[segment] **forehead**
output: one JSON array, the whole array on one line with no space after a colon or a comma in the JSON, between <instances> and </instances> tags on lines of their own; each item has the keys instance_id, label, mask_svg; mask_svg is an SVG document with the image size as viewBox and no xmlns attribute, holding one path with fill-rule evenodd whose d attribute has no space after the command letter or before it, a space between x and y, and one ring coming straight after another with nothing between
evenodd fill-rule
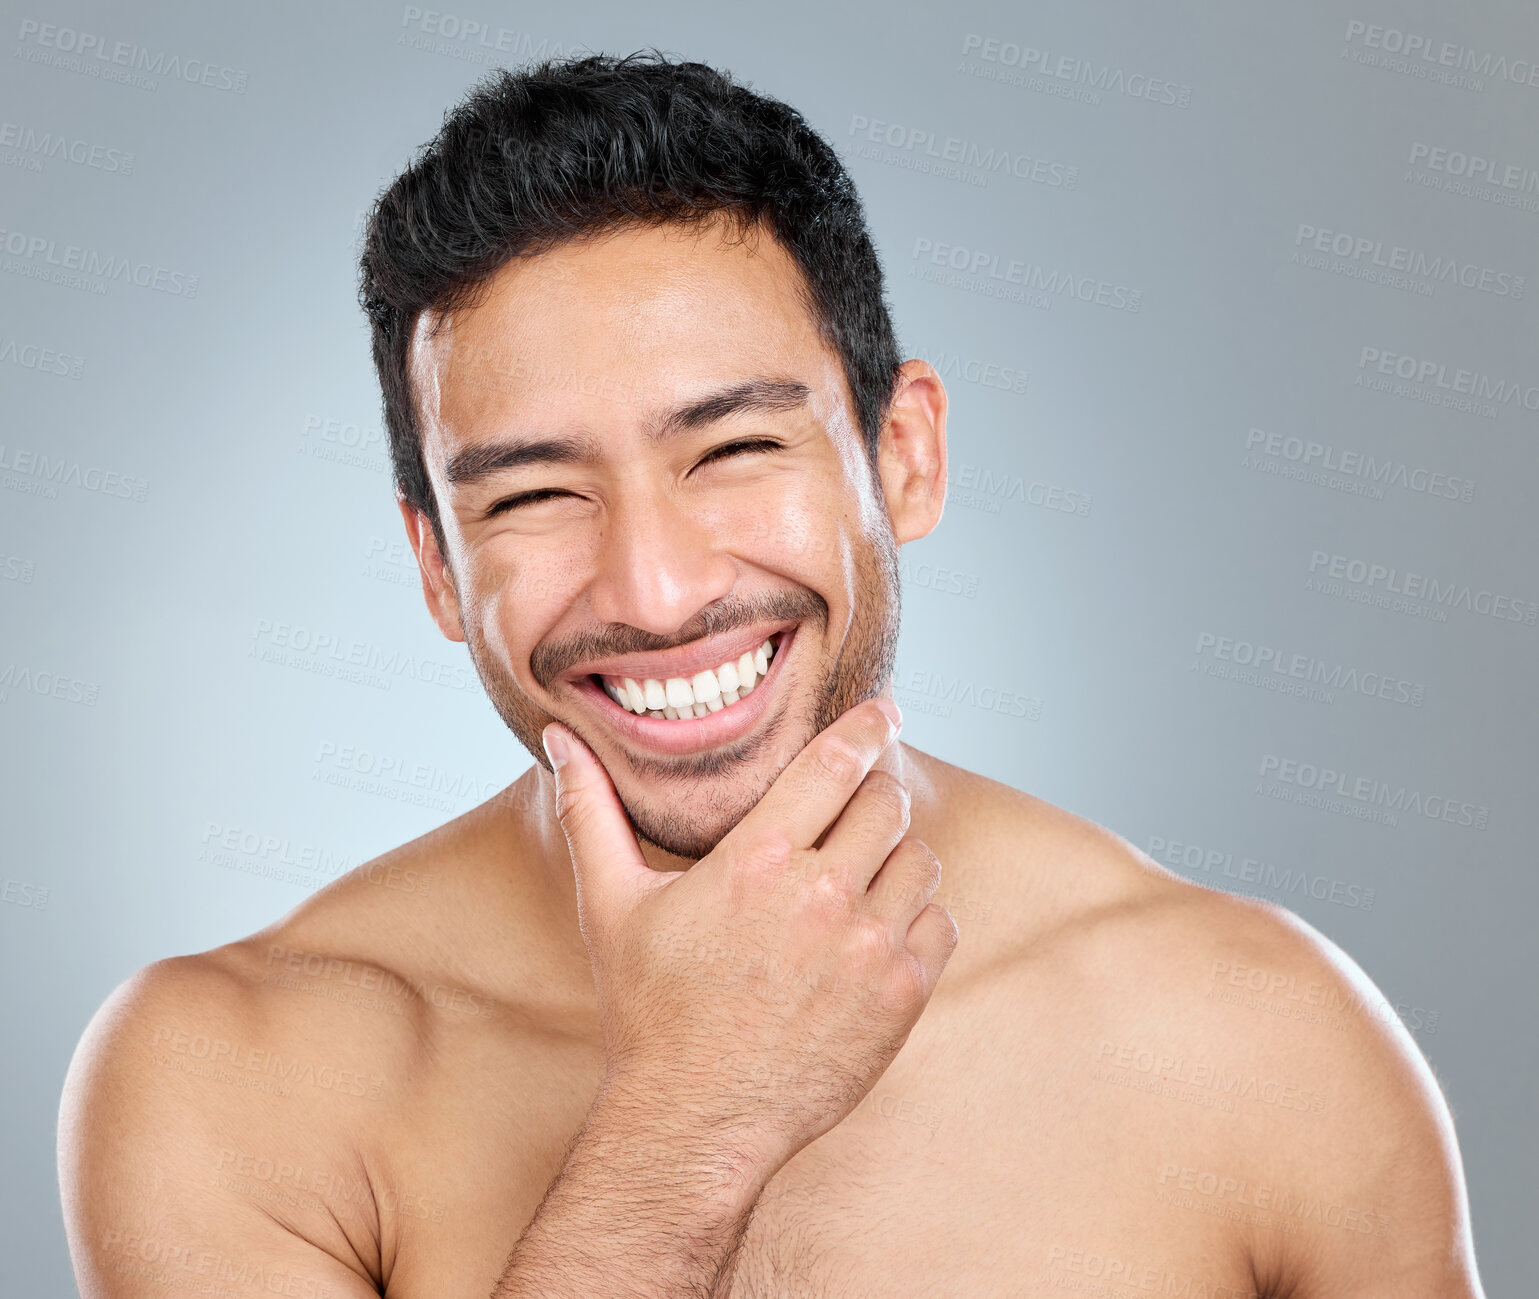
<instances>
[{"instance_id":1,"label":"forehead","mask_svg":"<svg viewBox=\"0 0 1539 1299\"><path fill-rule=\"evenodd\" d=\"M694 227L673 224L621 229L567 243L539 255L515 259L497 272L475 303L443 317L420 317L412 342L410 364L428 463L441 465L450 452L493 432L536 423L555 432L562 428L618 429L641 426L651 414L746 376L774 375L801 380L814 390L814 407L843 400L842 369L820 335L805 299L804 278L790 253L762 227L742 236L718 223Z\"/></svg>"}]
</instances>

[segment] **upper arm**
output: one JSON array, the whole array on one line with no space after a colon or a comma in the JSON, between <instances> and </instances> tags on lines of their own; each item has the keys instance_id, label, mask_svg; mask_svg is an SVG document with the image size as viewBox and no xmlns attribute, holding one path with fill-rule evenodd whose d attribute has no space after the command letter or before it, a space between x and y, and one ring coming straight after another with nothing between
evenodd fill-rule
<instances>
[{"instance_id":1,"label":"upper arm","mask_svg":"<svg viewBox=\"0 0 1539 1299\"><path fill-rule=\"evenodd\" d=\"M241 1085L248 1080L208 1064L208 1051L178 1049L179 1044L240 1036L227 1016L239 1003L226 995L223 975L191 959L150 966L120 987L96 1014L76 1050L62 1096L59 1132L59 1173L70 1253L82 1299L163 1299L167 1292L268 1293L307 1299L367 1299L380 1293L347 1241L365 1222L348 1227L331 1215L335 1236L296 1206L296 1197L237 1175L241 1166L292 1160L305 1117L268 1092Z\"/></svg>"},{"instance_id":2,"label":"upper arm","mask_svg":"<svg viewBox=\"0 0 1539 1299\"><path fill-rule=\"evenodd\" d=\"M1294 1132L1287 1151L1274 1135L1264 1153L1267 1166L1287 1169L1277 1193L1286 1234L1270 1233L1255 1245L1259 1273L1277 1281L1292 1299L1322 1299L1349 1294L1361 1299L1481 1299L1461 1158L1449 1106L1426 1058L1368 976L1333 944L1287 910L1268 904L1250 904L1269 931L1262 944L1271 967L1296 980L1289 990L1320 989L1319 1003L1334 1007L1328 1026L1291 1038L1269 1033L1272 1050L1289 1041L1288 1055L1274 1057L1274 1067L1290 1070L1329 1103Z\"/></svg>"}]
</instances>

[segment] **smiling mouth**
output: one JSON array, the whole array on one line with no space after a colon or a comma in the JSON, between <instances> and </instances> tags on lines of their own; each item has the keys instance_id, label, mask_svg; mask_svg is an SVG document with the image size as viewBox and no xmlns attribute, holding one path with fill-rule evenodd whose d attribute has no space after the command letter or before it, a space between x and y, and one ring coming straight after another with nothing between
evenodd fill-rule
<instances>
[{"instance_id":1,"label":"smiling mouth","mask_svg":"<svg viewBox=\"0 0 1539 1299\"><path fill-rule=\"evenodd\" d=\"M589 678L618 705L630 713L655 719L672 721L703 718L713 713L730 710L749 696L764 679L788 632L782 631L773 634L753 650L742 653L739 657L686 677L652 678L640 679L591 673Z\"/></svg>"}]
</instances>

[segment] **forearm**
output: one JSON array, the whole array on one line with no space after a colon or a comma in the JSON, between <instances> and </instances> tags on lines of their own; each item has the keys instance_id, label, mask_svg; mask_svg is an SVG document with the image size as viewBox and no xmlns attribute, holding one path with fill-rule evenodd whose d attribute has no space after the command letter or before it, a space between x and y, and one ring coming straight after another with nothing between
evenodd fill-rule
<instances>
[{"instance_id":1,"label":"forearm","mask_svg":"<svg viewBox=\"0 0 1539 1299\"><path fill-rule=\"evenodd\" d=\"M687 1118L673 1126L635 1119L628 1111L597 1103L531 1222L516 1245L491 1299L708 1299L725 1291L737 1250L769 1174L743 1152L690 1127Z\"/></svg>"}]
</instances>

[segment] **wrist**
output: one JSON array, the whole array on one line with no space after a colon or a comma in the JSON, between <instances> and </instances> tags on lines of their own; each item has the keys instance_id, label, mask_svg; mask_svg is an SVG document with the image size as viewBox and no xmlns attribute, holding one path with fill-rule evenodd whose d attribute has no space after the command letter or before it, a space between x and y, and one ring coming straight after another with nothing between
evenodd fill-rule
<instances>
[{"instance_id":1,"label":"wrist","mask_svg":"<svg viewBox=\"0 0 1539 1299\"><path fill-rule=\"evenodd\" d=\"M736 1116L713 1115L683 1099L670 1099L663 1090L615 1074L605 1078L578 1142L610 1166L634 1171L669 1196L689 1198L729 1213L749 1210L790 1154L780 1156L771 1134Z\"/></svg>"}]
</instances>

